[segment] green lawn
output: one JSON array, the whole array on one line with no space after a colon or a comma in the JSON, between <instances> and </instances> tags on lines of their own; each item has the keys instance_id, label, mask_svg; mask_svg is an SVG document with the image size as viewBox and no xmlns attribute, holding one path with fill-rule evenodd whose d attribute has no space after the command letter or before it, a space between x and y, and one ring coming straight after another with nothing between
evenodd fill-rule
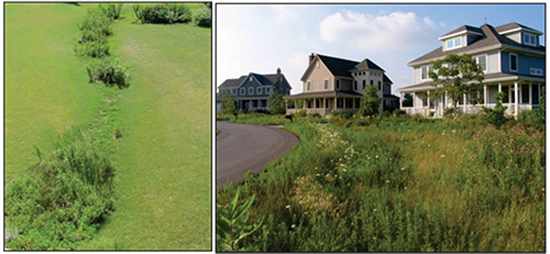
<instances>
[{"instance_id":1,"label":"green lawn","mask_svg":"<svg viewBox=\"0 0 550 254\"><path fill-rule=\"evenodd\" d=\"M101 94L89 84L84 65L71 49L80 34L75 24L86 14L87 6L78 7L66 4L5 4L5 171L5 179L9 180L39 161L34 154L33 144L38 145L44 151L51 151L56 137L74 124L84 124L93 120L97 113Z\"/></svg>"},{"instance_id":2,"label":"green lawn","mask_svg":"<svg viewBox=\"0 0 550 254\"><path fill-rule=\"evenodd\" d=\"M101 249L162 250L209 250L211 246L211 124L210 116L211 90L210 70L211 30L190 25L142 25L132 24L133 19L130 5L126 4L123 9L123 21L115 25L112 52L131 72L130 88L122 91L120 102L124 134L116 161L119 178L119 198L116 211L99 232L98 238L81 247L85 249Z\"/></svg>"},{"instance_id":3,"label":"green lawn","mask_svg":"<svg viewBox=\"0 0 550 254\"><path fill-rule=\"evenodd\" d=\"M114 35L111 40L111 54L131 71L130 87L120 92L120 112L123 134L115 160L118 199L115 212L108 217L95 239L82 244L79 248L89 250L105 249L146 250L211 250L211 113L211 29L200 28L192 24L162 25L135 25L131 5L125 3L121 21L114 25ZM87 10L96 6L88 4L78 6L66 4L5 4L5 150L5 179L8 180L23 172L38 160L34 154L33 144L40 146L43 152L51 152L58 135L76 124L87 124L97 118L101 101L101 92L88 82L84 61L73 53L73 46L80 35L76 25L84 19ZM191 8L200 7L195 3Z\"/></svg>"}]
</instances>

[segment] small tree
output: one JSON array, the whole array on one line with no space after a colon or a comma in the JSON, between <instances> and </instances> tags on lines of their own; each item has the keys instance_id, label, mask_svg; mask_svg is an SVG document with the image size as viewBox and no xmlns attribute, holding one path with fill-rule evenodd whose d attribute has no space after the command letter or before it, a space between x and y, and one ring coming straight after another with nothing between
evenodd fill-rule
<instances>
[{"instance_id":1,"label":"small tree","mask_svg":"<svg viewBox=\"0 0 550 254\"><path fill-rule=\"evenodd\" d=\"M358 109L358 114L362 116L372 115L376 115L379 113L379 109L382 99L378 97L378 93L377 95L378 89L374 86L369 86L366 91L365 93L366 94L361 97L360 106L359 111Z\"/></svg>"},{"instance_id":2,"label":"small tree","mask_svg":"<svg viewBox=\"0 0 550 254\"><path fill-rule=\"evenodd\" d=\"M403 103L402 103L404 107L412 107L413 105L413 98L411 94L404 94L404 98Z\"/></svg>"},{"instance_id":3,"label":"small tree","mask_svg":"<svg viewBox=\"0 0 550 254\"><path fill-rule=\"evenodd\" d=\"M271 114L285 114L286 112L285 106L285 102L282 95L281 95L277 89L274 89L272 94L270 94L269 98L269 102L270 110Z\"/></svg>"},{"instance_id":4,"label":"small tree","mask_svg":"<svg viewBox=\"0 0 550 254\"><path fill-rule=\"evenodd\" d=\"M453 54L448 54L445 58L431 62L433 69L429 71L428 75L433 80L430 85L434 87L441 88L430 92L430 99L433 99L440 95L447 95L452 101L453 107L453 111L457 113L457 105L464 95L469 94L470 102L474 105L480 101L477 95L484 78L483 71L480 65L470 56L466 54L461 55Z\"/></svg>"},{"instance_id":5,"label":"small tree","mask_svg":"<svg viewBox=\"0 0 550 254\"><path fill-rule=\"evenodd\" d=\"M486 107L482 107L483 112L487 115L487 122L496 126L497 129L506 122L505 113L507 107L503 106L501 102L504 97L504 93L500 92L498 92L494 95L493 99L494 98L496 102L494 109Z\"/></svg>"},{"instance_id":6,"label":"small tree","mask_svg":"<svg viewBox=\"0 0 550 254\"><path fill-rule=\"evenodd\" d=\"M222 90L221 92L220 90L221 100L221 108L223 113L226 114L232 114L236 112L237 112L236 106L236 102L228 90Z\"/></svg>"}]
</instances>

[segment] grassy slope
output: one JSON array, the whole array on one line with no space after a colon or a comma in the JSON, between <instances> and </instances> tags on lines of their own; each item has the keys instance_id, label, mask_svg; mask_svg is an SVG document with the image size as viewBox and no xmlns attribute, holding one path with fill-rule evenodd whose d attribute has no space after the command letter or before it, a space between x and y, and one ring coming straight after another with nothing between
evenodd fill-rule
<instances>
[{"instance_id":1,"label":"grassy slope","mask_svg":"<svg viewBox=\"0 0 550 254\"><path fill-rule=\"evenodd\" d=\"M5 4L5 179L8 180L21 173L39 160L34 155L33 143L37 145L45 152L51 151L57 135L75 124L84 124L90 122L97 113L98 108L99 94L88 82L85 67L74 53L72 48L78 37L79 32L76 24L86 13L87 6L77 7L73 5L63 4Z\"/></svg>"},{"instance_id":2,"label":"grassy slope","mask_svg":"<svg viewBox=\"0 0 550 254\"><path fill-rule=\"evenodd\" d=\"M114 27L113 52L130 71L132 78L130 88L123 91L120 102L124 133L117 159L117 165L120 195L115 213L111 215L95 240L83 245L82 249L107 249L172 250L176 249L207 250L211 248L211 173L210 68L210 30L190 25L142 25L130 24L133 20L130 4L125 4L123 11L123 20Z\"/></svg>"}]
</instances>

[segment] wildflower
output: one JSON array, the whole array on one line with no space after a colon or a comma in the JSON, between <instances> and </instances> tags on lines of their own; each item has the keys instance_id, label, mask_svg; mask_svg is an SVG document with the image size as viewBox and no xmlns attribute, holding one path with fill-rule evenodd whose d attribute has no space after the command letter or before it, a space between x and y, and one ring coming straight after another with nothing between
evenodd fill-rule
<instances>
[{"instance_id":1,"label":"wildflower","mask_svg":"<svg viewBox=\"0 0 550 254\"><path fill-rule=\"evenodd\" d=\"M404 187L405 191L407 188L408 187Z\"/></svg>"},{"instance_id":2,"label":"wildflower","mask_svg":"<svg viewBox=\"0 0 550 254\"><path fill-rule=\"evenodd\" d=\"M288 205L284 208L289 209L292 207L289 205Z\"/></svg>"},{"instance_id":3,"label":"wildflower","mask_svg":"<svg viewBox=\"0 0 550 254\"><path fill-rule=\"evenodd\" d=\"M441 158L444 158L445 156L446 155L441 155Z\"/></svg>"},{"instance_id":4,"label":"wildflower","mask_svg":"<svg viewBox=\"0 0 550 254\"><path fill-rule=\"evenodd\" d=\"M456 133L456 130L454 129L450 132L455 133Z\"/></svg>"},{"instance_id":5,"label":"wildflower","mask_svg":"<svg viewBox=\"0 0 550 254\"><path fill-rule=\"evenodd\" d=\"M402 171L406 169L404 167L400 169L402 170Z\"/></svg>"},{"instance_id":6,"label":"wildflower","mask_svg":"<svg viewBox=\"0 0 550 254\"><path fill-rule=\"evenodd\" d=\"M373 212L376 212L377 210L378 209L373 209Z\"/></svg>"},{"instance_id":7,"label":"wildflower","mask_svg":"<svg viewBox=\"0 0 550 254\"><path fill-rule=\"evenodd\" d=\"M79 236L76 237L78 238L76 239L81 240L81 237Z\"/></svg>"},{"instance_id":8,"label":"wildflower","mask_svg":"<svg viewBox=\"0 0 550 254\"><path fill-rule=\"evenodd\" d=\"M389 183L391 181L387 180L386 183Z\"/></svg>"},{"instance_id":9,"label":"wildflower","mask_svg":"<svg viewBox=\"0 0 550 254\"><path fill-rule=\"evenodd\" d=\"M297 226L294 224L292 224L291 227L293 229Z\"/></svg>"}]
</instances>

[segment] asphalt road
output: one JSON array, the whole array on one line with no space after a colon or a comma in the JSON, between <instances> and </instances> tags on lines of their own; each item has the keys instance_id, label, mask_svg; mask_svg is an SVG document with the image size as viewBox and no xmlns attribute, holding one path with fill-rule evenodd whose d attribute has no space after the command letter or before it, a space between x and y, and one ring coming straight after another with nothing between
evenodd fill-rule
<instances>
[{"instance_id":1,"label":"asphalt road","mask_svg":"<svg viewBox=\"0 0 550 254\"><path fill-rule=\"evenodd\" d=\"M218 187L222 187L226 182L228 177L231 182L238 182L244 180L244 173L250 169L254 174L265 169L267 163L271 160L279 157L288 151L290 148L298 143L298 139L295 135L276 126L261 126L241 124L236 124L222 121L218 121L216 126L220 131L217 136L216 149L216 181Z\"/></svg>"}]
</instances>

